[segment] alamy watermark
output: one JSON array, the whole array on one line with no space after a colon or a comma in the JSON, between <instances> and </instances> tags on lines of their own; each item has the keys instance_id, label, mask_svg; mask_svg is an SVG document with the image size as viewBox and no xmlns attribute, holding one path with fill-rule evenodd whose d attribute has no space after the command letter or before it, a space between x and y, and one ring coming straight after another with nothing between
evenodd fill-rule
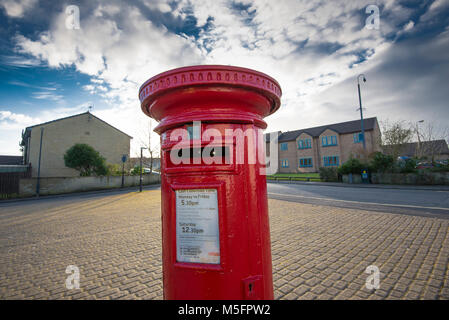
<instances>
[{"instance_id":1,"label":"alamy watermark","mask_svg":"<svg viewBox=\"0 0 449 320\"><path fill-rule=\"evenodd\" d=\"M171 131L168 135L165 132L162 136L162 144L173 144L169 153L169 159L171 164L175 165L188 164L222 165L225 164L245 164L252 165L257 164L261 165L259 173L263 175L276 173L278 168L278 151L277 132L271 133L265 136L269 139L268 145L269 153L268 157L265 151L267 142L264 137L262 129L258 128L249 128L245 130L232 128L221 131L215 128L207 128L202 131L201 121L194 121L192 126L185 128L178 128Z\"/></svg>"},{"instance_id":2,"label":"alamy watermark","mask_svg":"<svg viewBox=\"0 0 449 320\"><path fill-rule=\"evenodd\" d=\"M78 6L74 5L71 5L67 6L65 11L66 15L65 24L66 28L72 30L76 30L80 29L80 11Z\"/></svg>"},{"instance_id":3,"label":"alamy watermark","mask_svg":"<svg viewBox=\"0 0 449 320\"><path fill-rule=\"evenodd\" d=\"M365 285L368 290L379 289L380 289L380 272L379 268L375 265L371 265L366 268L365 273L369 274L369 276L367 277Z\"/></svg>"},{"instance_id":4,"label":"alamy watermark","mask_svg":"<svg viewBox=\"0 0 449 320\"><path fill-rule=\"evenodd\" d=\"M365 13L370 15L366 18L365 23L365 28L369 29L370 30L374 29L379 30L380 24L380 11L378 6L374 5L368 5L365 10Z\"/></svg>"},{"instance_id":5,"label":"alamy watermark","mask_svg":"<svg viewBox=\"0 0 449 320\"><path fill-rule=\"evenodd\" d=\"M80 272L78 267L74 265L68 265L66 269L65 273L70 275L66 278L65 284L66 288L70 290L75 289L80 289Z\"/></svg>"}]
</instances>

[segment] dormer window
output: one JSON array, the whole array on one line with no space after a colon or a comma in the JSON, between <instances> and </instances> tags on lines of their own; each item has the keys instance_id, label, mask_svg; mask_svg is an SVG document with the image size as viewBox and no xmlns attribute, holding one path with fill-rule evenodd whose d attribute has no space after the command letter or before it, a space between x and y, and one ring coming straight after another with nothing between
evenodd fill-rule
<instances>
[{"instance_id":1,"label":"dormer window","mask_svg":"<svg viewBox=\"0 0 449 320\"><path fill-rule=\"evenodd\" d=\"M298 149L308 149L312 147L312 144L311 139L300 139L302 140L298 140Z\"/></svg>"},{"instance_id":2,"label":"dormer window","mask_svg":"<svg viewBox=\"0 0 449 320\"><path fill-rule=\"evenodd\" d=\"M331 136L323 136L322 139L322 145L323 147L332 146L336 146L337 144L337 136L335 135Z\"/></svg>"}]
</instances>

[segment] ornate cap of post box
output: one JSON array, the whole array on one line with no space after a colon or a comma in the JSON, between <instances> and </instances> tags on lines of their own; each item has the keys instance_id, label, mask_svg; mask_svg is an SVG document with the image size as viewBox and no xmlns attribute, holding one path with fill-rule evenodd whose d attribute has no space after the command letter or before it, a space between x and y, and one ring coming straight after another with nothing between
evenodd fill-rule
<instances>
[{"instance_id":1,"label":"ornate cap of post box","mask_svg":"<svg viewBox=\"0 0 449 320\"><path fill-rule=\"evenodd\" d=\"M154 130L159 133L183 123L191 122L199 119L210 122L229 122L252 123L264 129L266 125L263 118L275 112L280 106L281 88L277 81L263 73L245 68L231 66L213 65L202 65L174 69L155 76L146 81L139 90L139 95L142 111L149 116L161 122Z\"/></svg>"}]
</instances>

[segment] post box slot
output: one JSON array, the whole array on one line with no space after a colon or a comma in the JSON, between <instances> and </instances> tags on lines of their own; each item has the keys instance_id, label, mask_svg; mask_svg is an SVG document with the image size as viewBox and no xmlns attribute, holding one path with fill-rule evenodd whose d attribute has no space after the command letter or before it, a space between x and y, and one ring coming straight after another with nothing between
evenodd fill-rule
<instances>
[{"instance_id":1,"label":"post box slot","mask_svg":"<svg viewBox=\"0 0 449 320\"><path fill-rule=\"evenodd\" d=\"M194 147L186 148L179 148L174 150L177 157L176 162L182 161L178 164L177 164L170 158L173 154L171 150L167 152L167 163L168 167L176 167L177 165L195 165L213 164L218 165L223 164L227 164L230 156L230 148L227 146L205 146L193 148Z\"/></svg>"}]
</instances>

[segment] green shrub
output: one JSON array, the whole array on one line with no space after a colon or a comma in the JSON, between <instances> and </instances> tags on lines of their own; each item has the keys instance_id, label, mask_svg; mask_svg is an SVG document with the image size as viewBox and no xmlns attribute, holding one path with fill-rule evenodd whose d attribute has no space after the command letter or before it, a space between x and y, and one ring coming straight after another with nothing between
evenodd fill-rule
<instances>
[{"instance_id":1,"label":"green shrub","mask_svg":"<svg viewBox=\"0 0 449 320\"><path fill-rule=\"evenodd\" d=\"M122 174L122 166L118 164L112 164L108 163L107 165L107 169L108 173L106 174L113 176L121 176Z\"/></svg>"},{"instance_id":2,"label":"green shrub","mask_svg":"<svg viewBox=\"0 0 449 320\"><path fill-rule=\"evenodd\" d=\"M89 176L93 174L99 176L103 175L107 175L108 171L105 161L105 158L102 157L99 152L92 147L86 144L76 144L67 150L64 156L64 161L66 166L80 171L80 176Z\"/></svg>"},{"instance_id":3,"label":"green shrub","mask_svg":"<svg viewBox=\"0 0 449 320\"><path fill-rule=\"evenodd\" d=\"M136 166L132 169L131 174L132 175L140 175L140 171L142 170L140 166ZM142 173L144 173L143 170Z\"/></svg>"},{"instance_id":4,"label":"green shrub","mask_svg":"<svg viewBox=\"0 0 449 320\"><path fill-rule=\"evenodd\" d=\"M337 182L338 180L338 172L337 168L333 167L326 168L324 167L320 167L319 170L320 178L322 181L329 182Z\"/></svg>"},{"instance_id":5,"label":"green shrub","mask_svg":"<svg viewBox=\"0 0 449 320\"><path fill-rule=\"evenodd\" d=\"M402 161L402 163L399 169L400 173L412 173L417 171L416 169L417 161L414 159L408 159L404 161Z\"/></svg>"},{"instance_id":6,"label":"green shrub","mask_svg":"<svg viewBox=\"0 0 449 320\"><path fill-rule=\"evenodd\" d=\"M343 175L344 174L351 174L349 173L356 174L360 174L363 169L367 167L366 165L365 165L359 160L351 157L350 159L341 165L338 169L338 173Z\"/></svg>"},{"instance_id":7,"label":"green shrub","mask_svg":"<svg viewBox=\"0 0 449 320\"><path fill-rule=\"evenodd\" d=\"M370 168L372 172L382 172L393 171L395 162L393 157L389 155L385 155L380 152L376 152L373 157L369 165Z\"/></svg>"}]
</instances>

